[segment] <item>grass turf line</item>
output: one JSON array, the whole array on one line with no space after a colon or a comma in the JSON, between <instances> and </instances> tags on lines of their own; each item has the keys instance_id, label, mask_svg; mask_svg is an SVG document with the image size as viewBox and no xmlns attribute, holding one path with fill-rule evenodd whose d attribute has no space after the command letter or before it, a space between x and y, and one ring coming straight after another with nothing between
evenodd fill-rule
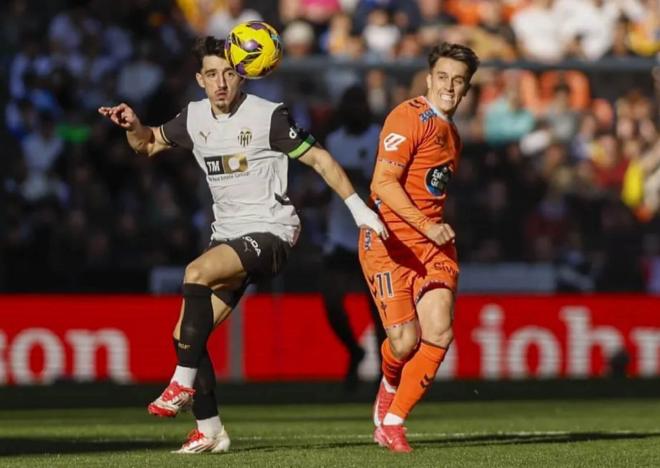
<instances>
[{"instance_id":1,"label":"grass turf line","mask_svg":"<svg viewBox=\"0 0 660 468\"><path fill-rule=\"evenodd\" d=\"M416 450L410 455L391 454L371 441L370 405L361 404L248 406L221 407L221 415L232 439L232 448L229 454L192 456L172 455L169 451L178 448L193 425L192 417L186 413L173 420L161 420L148 416L144 408L1 411L0 416L0 466L152 466L165 467L191 463L195 466L333 467L404 466L484 466L660 466L660 400L602 400L598 401L545 401L434 403L421 404L414 412L408 425L411 445Z\"/></svg>"}]
</instances>

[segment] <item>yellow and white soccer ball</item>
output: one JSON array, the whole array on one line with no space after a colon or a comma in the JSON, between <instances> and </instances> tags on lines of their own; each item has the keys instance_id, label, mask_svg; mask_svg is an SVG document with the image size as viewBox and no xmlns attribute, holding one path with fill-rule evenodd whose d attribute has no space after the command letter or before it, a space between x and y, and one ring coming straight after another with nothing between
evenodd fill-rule
<instances>
[{"instance_id":1,"label":"yellow and white soccer ball","mask_svg":"<svg viewBox=\"0 0 660 468\"><path fill-rule=\"evenodd\" d=\"M265 77L277 67L282 57L282 40L275 28L263 21L249 21L237 25L230 31L225 44L225 55L230 64L240 76L249 79L259 79Z\"/></svg>"}]
</instances>

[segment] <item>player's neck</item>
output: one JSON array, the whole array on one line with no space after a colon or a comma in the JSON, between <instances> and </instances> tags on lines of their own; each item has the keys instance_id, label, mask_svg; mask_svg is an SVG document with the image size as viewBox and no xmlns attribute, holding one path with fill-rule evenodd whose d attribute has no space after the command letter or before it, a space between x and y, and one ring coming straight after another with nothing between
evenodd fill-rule
<instances>
[{"instance_id":1,"label":"player's neck","mask_svg":"<svg viewBox=\"0 0 660 468\"><path fill-rule=\"evenodd\" d=\"M227 106L220 107L213 105L211 107L214 118L223 117L227 117L233 115L237 110L245 99L246 97L246 93L242 92Z\"/></svg>"},{"instance_id":2,"label":"player's neck","mask_svg":"<svg viewBox=\"0 0 660 468\"><path fill-rule=\"evenodd\" d=\"M428 95L423 96L427 103L433 110L435 113L446 120L451 121L455 111L455 109L450 112L446 112L441 110L433 101Z\"/></svg>"}]
</instances>

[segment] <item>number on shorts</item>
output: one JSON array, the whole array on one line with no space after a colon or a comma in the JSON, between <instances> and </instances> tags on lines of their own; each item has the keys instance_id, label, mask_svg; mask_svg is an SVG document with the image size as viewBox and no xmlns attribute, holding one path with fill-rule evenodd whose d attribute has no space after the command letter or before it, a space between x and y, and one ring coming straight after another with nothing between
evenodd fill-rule
<instances>
[{"instance_id":1,"label":"number on shorts","mask_svg":"<svg viewBox=\"0 0 660 468\"><path fill-rule=\"evenodd\" d=\"M386 295L390 298L394 296L393 287L392 285L391 274L390 272L380 272L375 274L375 279L377 283L377 295L382 298Z\"/></svg>"}]
</instances>

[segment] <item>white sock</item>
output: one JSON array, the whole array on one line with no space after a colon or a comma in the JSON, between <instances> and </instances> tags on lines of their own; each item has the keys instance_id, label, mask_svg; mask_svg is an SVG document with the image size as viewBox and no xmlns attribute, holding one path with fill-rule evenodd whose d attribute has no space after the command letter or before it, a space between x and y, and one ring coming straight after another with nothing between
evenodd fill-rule
<instances>
[{"instance_id":1,"label":"white sock","mask_svg":"<svg viewBox=\"0 0 660 468\"><path fill-rule=\"evenodd\" d=\"M383 376L382 380L385 390L389 393L396 393L397 387L395 387L389 384L384 376Z\"/></svg>"},{"instance_id":2,"label":"white sock","mask_svg":"<svg viewBox=\"0 0 660 468\"><path fill-rule=\"evenodd\" d=\"M174 373L172 377L170 382L176 381L179 384L185 387L192 388L194 383L195 378L198 370L197 368L192 368L180 366L177 365Z\"/></svg>"},{"instance_id":3,"label":"white sock","mask_svg":"<svg viewBox=\"0 0 660 468\"><path fill-rule=\"evenodd\" d=\"M197 420L197 428L199 432L203 433L206 437L212 438L216 436L222 432L223 428L221 421L219 416L213 416L213 417L201 420Z\"/></svg>"},{"instance_id":4,"label":"white sock","mask_svg":"<svg viewBox=\"0 0 660 468\"><path fill-rule=\"evenodd\" d=\"M403 424L405 420L399 416L392 413L388 412L385 417L382 424L385 425L401 425Z\"/></svg>"}]
</instances>

